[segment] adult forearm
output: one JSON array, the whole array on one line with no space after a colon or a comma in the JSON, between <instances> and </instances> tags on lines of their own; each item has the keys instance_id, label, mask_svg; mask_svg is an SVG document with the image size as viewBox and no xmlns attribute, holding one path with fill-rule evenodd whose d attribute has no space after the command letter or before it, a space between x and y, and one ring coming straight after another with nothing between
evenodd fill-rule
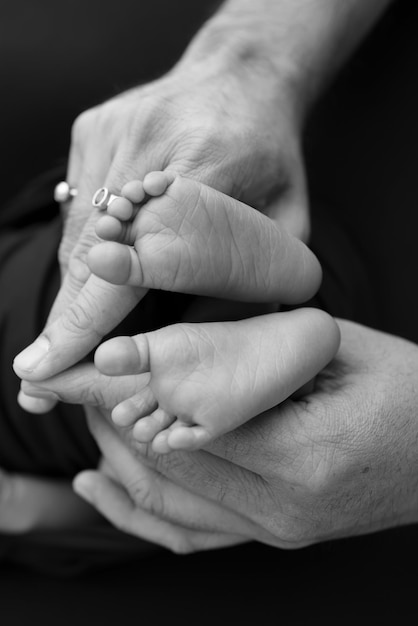
<instances>
[{"instance_id":1,"label":"adult forearm","mask_svg":"<svg viewBox=\"0 0 418 626\"><path fill-rule=\"evenodd\" d=\"M248 82L248 89L263 89L262 96L283 100L283 92L303 114L327 82L361 41L392 0L227 0L197 34L181 60L179 66L203 62L215 72L226 69L237 76L241 75Z\"/></svg>"}]
</instances>

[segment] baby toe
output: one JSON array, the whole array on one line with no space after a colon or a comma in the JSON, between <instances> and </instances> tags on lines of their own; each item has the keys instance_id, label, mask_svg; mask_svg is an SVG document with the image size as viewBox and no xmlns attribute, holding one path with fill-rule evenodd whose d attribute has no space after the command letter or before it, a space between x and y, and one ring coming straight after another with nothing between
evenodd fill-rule
<instances>
[{"instance_id":1,"label":"baby toe","mask_svg":"<svg viewBox=\"0 0 418 626\"><path fill-rule=\"evenodd\" d=\"M125 197L119 197L114 200L108 207L107 214L119 220L124 221L131 219L134 211L133 205L131 201Z\"/></svg>"},{"instance_id":2,"label":"baby toe","mask_svg":"<svg viewBox=\"0 0 418 626\"><path fill-rule=\"evenodd\" d=\"M145 193L142 181L138 180L132 180L125 184L122 189L122 195L130 201L131 203L136 204L142 203L145 197Z\"/></svg>"},{"instance_id":3,"label":"baby toe","mask_svg":"<svg viewBox=\"0 0 418 626\"><path fill-rule=\"evenodd\" d=\"M163 432L174 422L175 418L163 410L158 408L151 414L139 420L135 425L132 432L133 435L136 440L142 443L149 443L157 436Z\"/></svg>"},{"instance_id":4,"label":"baby toe","mask_svg":"<svg viewBox=\"0 0 418 626\"><path fill-rule=\"evenodd\" d=\"M108 215L103 215L98 221L96 225L96 234L102 239L109 241L113 241L117 240L121 238L123 234L123 226L119 220L112 216Z\"/></svg>"},{"instance_id":5,"label":"baby toe","mask_svg":"<svg viewBox=\"0 0 418 626\"><path fill-rule=\"evenodd\" d=\"M174 181L175 176L173 172L154 171L147 174L144 179L143 183L144 189L147 194L151 196L159 196L163 194L166 190L169 185Z\"/></svg>"}]
</instances>

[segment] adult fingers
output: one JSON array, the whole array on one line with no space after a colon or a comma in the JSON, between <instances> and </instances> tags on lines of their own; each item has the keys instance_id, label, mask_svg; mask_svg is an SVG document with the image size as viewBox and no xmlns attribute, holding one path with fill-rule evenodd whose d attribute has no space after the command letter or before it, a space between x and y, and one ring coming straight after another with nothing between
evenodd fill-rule
<instances>
[{"instance_id":1,"label":"adult fingers","mask_svg":"<svg viewBox=\"0 0 418 626\"><path fill-rule=\"evenodd\" d=\"M156 544L180 554L184 554L202 550L213 549L235 545L244 541L242 537L226 533L193 530L160 518L139 507L122 487L103 474L96 472L91 471L81 473L76 477L73 484L75 492L98 510L114 526L120 530Z\"/></svg>"},{"instance_id":2,"label":"adult fingers","mask_svg":"<svg viewBox=\"0 0 418 626\"><path fill-rule=\"evenodd\" d=\"M69 234L67 238L71 243L70 258L68 264L68 271L65 275L62 286L52 308L46 327L34 343L17 356L14 365L17 375L28 380L38 380L50 377L81 359L97 345L103 336L115 328L141 299L146 293L146 289L112 285L91 274L85 261L88 250L98 239L93 229L99 213L91 209L91 188L87 192L92 180L100 175L100 184L97 180L95 185L102 185L104 168L108 164L101 159L101 165L92 171L91 176L83 175L80 193L77 197L78 205L74 205L73 211L82 206L83 199L88 200L90 215L87 222L82 218L75 217L71 231L75 233L78 224L84 227L77 241L73 246L73 237ZM122 175L124 157L121 150L121 156L117 157L106 177L105 181L115 192L141 165L130 162ZM25 409L30 410L30 403L26 403ZM37 406L35 412L39 412L39 401ZM95 156L94 151L91 158Z\"/></svg>"},{"instance_id":3,"label":"adult fingers","mask_svg":"<svg viewBox=\"0 0 418 626\"><path fill-rule=\"evenodd\" d=\"M79 117L73 127L72 139L67 177L69 184L77 189L77 196L63 207L64 221L64 230L59 250L59 256L62 284L48 316L47 325L51 324L63 314L71 319L73 314L67 309L74 301L91 274L85 261L85 257L92 244L99 240L95 237L94 225L98 218L91 206L91 199L95 189L102 185L110 164L109 153L101 149L98 142L91 139L91 135L94 128L92 124L92 112L88 111ZM51 399L29 397L21 389L18 396L18 403L26 410L33 413L45 413L52 409L55 402ZM79 353L83 353L84 345L79 345ZM66 324L67 319L62 319L61 323ZM84 348L88 351L89 341ZM65 343L65 336L61 338Z\"/></svg>"},{"instance_id":4,"label":"adult fingers","mask_svg":"<svg viewBox=\"0 0 418 626\"><path fill-rule=\"evenodd\" d=\"M161 518L184 526L200 528L202 521L201 513L204 513L204 529L246 537L266 544L284 548L295 547L295 541L288 528L294 524L291 506L289 508L289 485L254 473L206 452L201 451L193 454L175 453L158 457L147 453L145 447L132 444L143 465L157 473L157 480L147 479L139 487L137 494L133 488L138 475L142 481L145 475L135 467L123 477L122 483L128 484L130 492L138 502L140 508L144 508ZM183 493L176 489L172 492L175 499L174 506L170 506L170 489L167 493L161 486L167 483L160 476L168 478L171 483L182 488L188 495L187 500L182 499ZM97 428L106 429L106 424L95 416L90 422L94 435L97 436ZM200 509L202 500L210 502L212 506ZM112 460L120 456L112 450Z\"/></svg>"},{"instance_id":5,"label":"adult fingers","mask_svg":"<svg viewBox=\"0 0 418 626\"><path fill-rule=\"evenodd\" d=\"M80 115L73 127L68 174L69 179L77 181L78 193L76 198L71 204L60 249L60 262L64 276L68 268L70 278L64 291L74 297L89 275L86 259L87 253L92 246L100 241L94 230L101 213L92 207L92 199L95 192L102 187L107 187L113 194L118 194L125 183L133 178L141 178L146 174L145 159L142 153L138 154L128 149L129 139L125 125L129 115L125 118L123 112L130 97L126 96L121 99L110 102L105 106L89 110Z\"/></svg>"},{"instance_id":6,"label":"adult fingers","mask_svg":"<svg viewBox=\"0 0 418 626\"><path fill-rule=\"evenodd\" d=\"M115 405L145 388L149 382L149 375L135 376L127 376L116 378L109 377L102 374L90 363L85 363L71 368L51 378L36 384L22 380L22 391L27 396L31 396L35 401L44 399L55 402L60 401L72 404L81 404L91 406L99 406L103 409L111 411Z\"/></svg>"},{"instance_id":7,"label":"adult fingers","mask_svg":"<svg viewBox=\"0 0 418 626\"><path fill-rule=\"evenodd\" d=\"M45 328L36 340L15 358L13 366L16 373L20 378L30 380L40 380L48 378L74 364L84 357L100 342L102 338L117 326L143 297L147 291L143 289L134 289L123 286L113 286L92 275L76 298L55 321Z\"/></svg>"},{"instance_id":8,"label":"adult fingers","mask_svg":"<svg viewBox=\"0 0 418 626\"><path fill-rule=\"evenodd\" d=\"M75 255L71 268L71 280L75 283L68 282L64 290L62 290L58 299L61 303L61 307L55 306L55 313L51 312L50 321L56 317L60 310L64 309L68 302L62 296L71 291L70 300L76 294L89 275L83 257L83 240L92 241L89 233L94 234L94 224L98 216L92 206L92 197L96 189L104 185L105 178L111 163L111 150L105 150L96 137L97 113L95 108L81 114L73 124L67 179L71 185L77 189L77 195L68 205L64 222L64 230L59 252L59 259L62 278L68 273L70 259L81 241L81 246Z\"/></svg>"},{"instance_id":9,"label":"adult fingers","mask_svg":"<svg viewBox=\"0 0 418 626\"><path fill-rule=\"evenodd\" d=\"M123 442L114 429L95 409L88 409L89 425L101 450L103 456L111 465L120 482L128 492L133 502L140 508L161 519L174 522L186 528L197 530L208 530L212 532L231 533L245 537L252 537L256 532L255 526L249 521L220 505L186 489L182 486L169 480L157 470L148 466L135 456L130 448Z\"/></svg>"},{"instance_id":10,"label":"adult fingers","mask_svg":"<svg viewBox=\"0 0 418 626\"><path fill-rule=\"evenodd\" d=\"M259 504L270 500L268 483L260 476L228 461L204 451L189 453L173 453L161 456L156 455L146 446L132 440L129 429L120 430L119 434L128 442L128 453L132 456L125 465L126 458L115 445L115 434L109 424L95 411L89 411L89 426L103 453L110 462L120 480L128 490L139 506L167 520L189 527L230 533L276 545L278 540L262 525L263 517ZM142 468L135 462L139 458Z\"/></svg>"}]
</instances>

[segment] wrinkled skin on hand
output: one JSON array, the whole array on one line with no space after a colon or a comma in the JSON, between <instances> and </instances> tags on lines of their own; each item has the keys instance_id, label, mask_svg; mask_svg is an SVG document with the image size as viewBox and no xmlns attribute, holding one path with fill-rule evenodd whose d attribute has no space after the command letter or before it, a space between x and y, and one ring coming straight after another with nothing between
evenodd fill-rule
<instances>
[{"instance_id":1,"label":"wrinkled skin on hand","mask_svg":"<svg viewBox=\"0 0 418 626\"><path fill-rule=\"evenodd\" d=\"M336 359L317 377L315 390L304 398L291 399L215 441L208 449L191 454L173 453L159 457L133 440L129 429L117 431L104 417L122 392L121 384L134 387L138 380L100 378L93 370L80 376L75 369L48 381L47 387L67 401L76 401L83 379L82 401L103 407L90 413L91 429L120 484L97 472L84 472L75 479L75 490L90 502L116 526L127 532L156 542L177 552L187 552L228 545L247 540L256 540L283 548L297 548L321 541L368 533L418 521L418 422L417 418L418 382L418 348L405 340L341 320L342 343Z\"/></svg>"},{"instance_id":2,"label":"wrinkled skin on hand","mask_svg":"<svg viewBox=\"0 0 418 626\"><path fill-rule=\"evenodd\" d=\"M147 290L141 287L111 285L89 272L86 262L87 252L98 239L94 229L99 213L90 206L94 190L104 185L117 193L125 182L133 178L142 178L147 171L170 169L197 179L238 198L264 212L300 238L307 239L309 223L303 166L300 153L299 130L287 98L283 94L283 106L274 105L258 90L244 91L246 81L237 79L233 74L219 76L217 71L199 68L175 71L153 83L131 90L81 115L74 126L68 181L78 188L78 196L63 210L67 213L59 258L63 278L62 285L52 309L45 329L43 347L47 342L50 348L47 361L36 371L19 367L14 371L23 379L40 380L57 373L82 359L101 339L118 325L143 297ZM41 413L40 403L32 409L27 398L23 408ZM52 407L45 404L44 411Z\"/></svg>"},{"instance_id":3,"label":"wrinkled skin on hand","mask_svg":"<svg viewBox=\"0 0 418 626\"><path fill-rule=\"evenodd\" d=\"M283 107L272 106L261 93L243 92L243 82L232 75L219 77L216 71L204 72L200 66L186 71L176 70L155 82L131 90L84 113L76 121L73 128L68 180L78 188L78 195L66 209L65 231L59 254L60 263L64 277L69 269L71 278L65 282L66 300L72 300L89 274L84 261L86 252L97 239L93 229L98 213L91 208L91 199L95 190L104 185L117 194L125 182L135 178L142 178L148 171L170 169L203 182L270 214L274 219L279 218L297 236L306 239L309 231L304 175L299 146L299 134L293 115L283 96Z\"/></svg>"}]
</instances>

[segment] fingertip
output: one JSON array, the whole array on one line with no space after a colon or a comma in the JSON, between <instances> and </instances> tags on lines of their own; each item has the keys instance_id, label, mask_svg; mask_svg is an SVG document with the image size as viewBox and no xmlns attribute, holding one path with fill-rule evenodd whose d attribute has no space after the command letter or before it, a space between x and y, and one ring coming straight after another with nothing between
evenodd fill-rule
<instances>
[{"instance_id":1,"label":"fingertip","mask_svg":"<svg viewBox=\"0 0 418 626\"><path fill-rule=\"evenodd\" d=\"M87 470L77 474L73 480L72 485L74 492L85 500L89 502L92 500L95 487L97 479L97 472L92 470Z\"/></svg>"},{"instance_id":2,"label":"fingertip","mask_svg":"<svg viewBox=\"0 0 418 626\"><path fill-rule=\"evenodd\" d=\"M53 409L56 404L57 404L57 400L49 398L39 398L32 396L28 395L21 390L20 390L18 394L17 400L20 407L26 411L30 413L37 414L43 414L48 412Z\"/></svg>"},{"instance_id":3,"label":"fingertip","mask_svg":"<svg viewBox=\"0 0 418 626\"><path fill-rule=\"evenodd\" d=\"M21 378L26 378L28 374L32 374L37 368L39 366L50 350L51 346L51 341L41 334L35 341L24 349L14 358L13 365L14 372Z\"/></svg>"}]
</instances>

